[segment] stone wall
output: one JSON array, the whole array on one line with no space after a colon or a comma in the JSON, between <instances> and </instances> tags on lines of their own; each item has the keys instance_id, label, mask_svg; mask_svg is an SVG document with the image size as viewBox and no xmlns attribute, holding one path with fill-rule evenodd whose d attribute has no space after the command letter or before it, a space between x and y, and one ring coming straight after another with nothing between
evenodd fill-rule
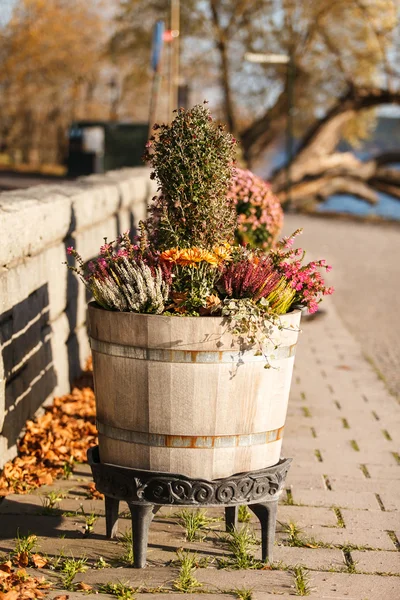
<instances>
[{"instance_id":1,"label":"stone wall","mask_svg":"<svg viewBox=\"0 0 400 600\"><path fill-rule=\"evenodd\" d=\"M16 454L16 442L26 420L33 416L40 406L55 395L67 393L73 380L77 377L90 353L86 330L86 310L87 294L84 287L65 265L67 246L74 246L86 261L96 256L104 237L113 240L120 232L133 228L146 214L148 201L155 193L154 183L150 181L148 168L137 168L110 172L105 175L88 177L72 182L40 186L0 194L0 468Z\"/></svg>"}]
</instances>

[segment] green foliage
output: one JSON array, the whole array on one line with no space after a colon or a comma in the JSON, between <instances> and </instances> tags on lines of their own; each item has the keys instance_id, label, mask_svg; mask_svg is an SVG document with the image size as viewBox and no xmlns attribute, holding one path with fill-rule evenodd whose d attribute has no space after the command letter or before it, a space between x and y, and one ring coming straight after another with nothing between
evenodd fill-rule
<instances>
[{"instance_id":1,"label":"green foliage","mask_svg":"<svg viewBox=\"0 0 400 600\"><path fill-rule=\"evenodd\" d=\"M197 539L201 538L205 528L207 528L210 524L220 520L212 518L206 516L206 510L192 510L184 509L177 514L179 523L185 528L187 541L194 541Z\"/></svg>"},{"instance_id":2,"label":"green foliage","mask_svg":"<svg viewBox=\"0 0 400 600\"><path fill-rule=\"evenodd\" d=\"M121 537L119 541L123 545L124 551L121 557L122 561L130 565L132 565L134 561L133 544L133 538L132 529L128 529Z\"/></svg>"},{"instance_id":3,"label":"green foliage","mask_svg":"<svg viewBox=\"0 0 400 600\"><path fill-rule=\"evenodd\" d=\"M30 557L32 553L38 545L37 536L33 534L29 534L25 536L20 536L19 529L17 531L17 536L15 542L16 542L14 550L11 555L26 554Z\"/></svg>"},{"instance_id":4,"label":"green foliage","mask_svg":"<svg viewBox=\"0 0 400 600\"><path fill-rule=\"evenodd\" d=\"M251 518L251 514L247 506L245 505L240 505L238 509L238 521L241 523L245 523L249 522Z\"/></svg>"},{"instance_id":5,"label":"green foliage","mask_svg":"<svg viewBox=\"0 0 400 600\"><path fill-rule=\"evenodd\" d=\"M99 586L98 591L101 593L109 594L115 596L119 600L133 600L135 590L127 583L117 582L119 583L108 582Z\"/></svg>"},{"instance_id":6,"label":"green foliage","mask_svg":"<svg viewBox=\"0 0 400 600\"><path fill-rule=\"evenodd\" d=\"M232 591L237 597L240 600L252 600L252 589L242 588L236 588Z\"/></svg>"},{"instance_id":7,"label":"green foliage","mask_svg":"<svg viewBox=\"0 0 400 600\"><path fill-rule=\"evenodd\" d=\"M49 492L42 497L42 501L44 512L48 512L51 513L54 509L58 507L61 501L64 497L64 494L60 491L53 490Z\"/></svg>"},{"instance_id":8,"label":"green foliage","mask_svg":"<svg viewBox=\"0 0 400 600\"><path fill-rule=\"evenodd\" d=\"M228 547L232 554L232 558L228 560L219 560L219 567L228 567L234 569L258 569L263 567L263 563L255 558L251 553L253 548L258 543L254 535L249 529L246 524L239 529L233 529L224 537L224 541L228 544Z\"/></svg>"},{"instance_id":9,"label":"green foliage","mask_svg":"<svg viewBox=\"0 0 400 600\"><path fill-rule=\"evenodd\" d=\"M65 558L63 562L60 570L63 575L62 579L62 583L65 589L69 590L73 590L73 581L77 573L81 573L85 572L89 568L86 564L87 560L86 558L82 558L76 559L73 557L69 558Z\"/></svg>"},{"instance_id":10,"label":"green foliage","mask_svg":"<svg viewBox=\"0 0 400 600\"><path fill-rule=\"evenodd\" d=\"M152 177L157 179L160 185L161 194L154 202L152 218L148 223L152 237L156 239L158 248L163 250L175 247L188 248L195 246L211 250L215 246L233 239L236 215L232 202L227 202L227 193L234 170L235 140L230 134L225 133L223 127L214 122L208 109L200 104L187 111L180 109L170 125L155 125L154 129L158 131L157 138L153 138L146 158L153 168Z\"/></svg>"},{"instance_id":11,"label":"green foliage","mask_svg":"<svg viewBox=\"0 0 400 600\"><path fill-rule=\"evenodd\" d=\"M307 596L311 594L311 589L309 583L310 578L309 577L308 570L301 565L297 565L293 567L293 573L295 582L296 596Z\"/></svg>"},{"instance_id":12,"label":"green foliage","mask_svg":"<svg viewBox=\"0 0 400 600\"><path fill-rule=\"evenodd\" d=\"M191 593L199 589L202 586L194 576L194 573L196 568L197 556L181 549L177 551L178 558L180 565L179 573L177 579L173 582L173 587L177 590L184 593Z\"/></svg>"}]
</instances>

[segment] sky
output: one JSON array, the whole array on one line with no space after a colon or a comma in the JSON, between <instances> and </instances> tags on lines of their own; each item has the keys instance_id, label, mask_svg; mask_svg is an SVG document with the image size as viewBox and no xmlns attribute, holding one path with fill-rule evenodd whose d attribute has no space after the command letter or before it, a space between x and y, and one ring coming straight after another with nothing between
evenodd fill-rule
<instances>
[{"instance_id":1,"label":"sky","mask_svg":"<svg viewBox=\"0 0 400 600\"><path fill-rule=\"evenodd\" d=\"M0 26L2 26L6 24L9 20L11 16L12 11L17 1L18 0L0 0Z\"/></svg>"}]
</instances>

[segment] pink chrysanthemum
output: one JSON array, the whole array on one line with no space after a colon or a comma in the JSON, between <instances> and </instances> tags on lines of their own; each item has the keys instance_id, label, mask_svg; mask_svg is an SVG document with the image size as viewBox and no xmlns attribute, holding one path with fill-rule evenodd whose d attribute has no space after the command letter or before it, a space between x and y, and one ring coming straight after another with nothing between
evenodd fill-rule
<instances>
[{"instance_id":1,"label":"pink chrysanthemum","mask_svg":"<svg viewBox=\"0 0 400 600\"><path fill-rule=\"evenodd\" d=\"M232 181L229 196L235 202L238 215L238 220L236 236L238 242L263 249L267 249L273 245L283 225L283 212L279 200L272 192L269 184L250 171L237 168L236 173Z\"/></svg>"}]
</instances>

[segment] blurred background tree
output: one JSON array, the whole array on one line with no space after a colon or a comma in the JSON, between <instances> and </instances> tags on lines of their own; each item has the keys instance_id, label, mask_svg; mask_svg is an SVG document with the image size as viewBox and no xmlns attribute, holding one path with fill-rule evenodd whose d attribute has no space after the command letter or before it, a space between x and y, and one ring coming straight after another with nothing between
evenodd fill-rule
<instances>
[{"instance_id":1,"label":"blurred background tree","mask_svg":"<svg viewBox=\"0 0 400 600\"><path fill-rule=\"evenodd\" d=\"M0 42L0 80L1 140L11 154L25 163L62 162L65 153L67 140L66 135L68 123L78 118L98 118L106 115L106 106L102 97L105 91L104 48L107 38L104 23L96 0L20 0L16 5L9 22L2 28Z\"/></svg>"},{"instance_id":2,"label":"blurred background tree","mask_svg":"<svg viewBox=\"0 0 400 600\"><path fill-rule=\"evenodd\" d=\"M292 58L293 119L296 141L291 173L293 199L300 204L340 191L353 193L374 202L377 188L400 195L398 174L387 168L388 156L363 164L350 152L336 152L338 141L344 137L356 146L374 128L375 108L380 105L400 102L399 72L396 68L399 56L399 0L219 0L186 0L181 2L180 51L182 80L190 84L192 103L209 98L212 110L242 142L244 163L255 167L280 150L286 131L289 108L287 65L255 64L245 60L246 52L283 54ZM152 31L156 19L163 19L169 28L170 0L16 0L13 16L3 27L0 44L1 138L12 152L20 152L24 161L37 157L38 161L61 160L64 150L66 125L75 118L109 118L110 77L114 92L111 115L120 119L147 120L151 77L150 63ZM166 43L159 108L159 119L168 119L168 47ZM283 166L272 177L273 186L283 202L288 197L285 171Z\"/></svg>"},{"instance_id":3,"label":"blurred background tree","mask_svg":"<svg viewBox=\"0 0 400 600\"><path fill-rule=\"evenodd\" d=\"M352 192L372 202L376 201L376 191L370 187L378 184L383 188L399 183L397 173L383 173L383 164L394 157L384 157L360 171L360 164L351 153L334 153L342 136L355 146L373 131L375 120L374 108L382 104L400 102L399 72L394 69L399 53L399 0L244 0L185 0L181 5L181 71L185 80L189 81L197 101L207 96L232 132L241 140L244 158L248 165L257 165L269 150L275 150L285 134L289 109L287 65L268 65L245 62L245 52L269 52L291 56L293 63L294 104L292 111L296 137L298 141L292 169L292 197L305 204L317 195L324 197L336 191ZM141 66L141 81L145 81L152 22L161 15L168 19L169 0L121 0L116 31L111 43L115 55L131 54ZM273 177L274 188L283 200L287 199L285 172L281 168Z\"/></svg>"}]
</instances>

